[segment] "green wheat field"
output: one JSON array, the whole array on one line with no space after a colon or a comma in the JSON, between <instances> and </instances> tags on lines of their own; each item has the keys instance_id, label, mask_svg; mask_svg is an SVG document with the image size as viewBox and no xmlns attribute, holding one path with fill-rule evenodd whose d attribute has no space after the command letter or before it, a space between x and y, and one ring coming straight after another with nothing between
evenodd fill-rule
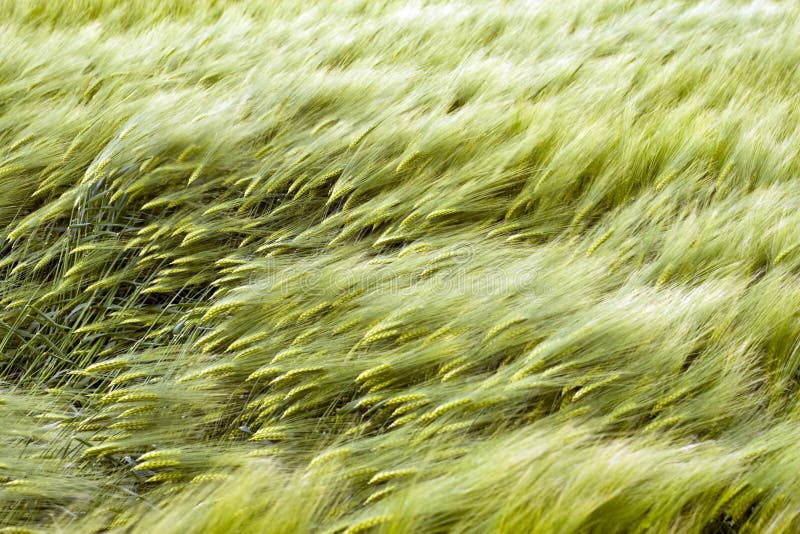
<instances>
[{"instance_id":1,"label":"green wheat field","mask_svg":"<svg viewBox=\"0 0 800 534\"><path fill-rule=\"evenodd\" d=\"M131 533L724 533L796 532L800 531L800 5L795 0L397 0L179 0L0 0L0 532Z\"/></svg>"}]
</instances>

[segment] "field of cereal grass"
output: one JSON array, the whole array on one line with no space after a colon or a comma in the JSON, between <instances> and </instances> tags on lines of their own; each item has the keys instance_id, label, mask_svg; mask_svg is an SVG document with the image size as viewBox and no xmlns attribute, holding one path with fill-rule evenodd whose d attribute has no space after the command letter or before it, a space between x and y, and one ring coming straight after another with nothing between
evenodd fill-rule
<instances>
[{"instance_id":1,"label":"field of cereal grass","mask_svg":"<svg viewBox=\"0 0 800 534\"><path fill-rule=\"evenodd\" d=\"M254 532L796 532L800 527L800 128L800 4L759 0L371 1L0 0L0 528L0 532Z\"/></svg>"}]
</instances>

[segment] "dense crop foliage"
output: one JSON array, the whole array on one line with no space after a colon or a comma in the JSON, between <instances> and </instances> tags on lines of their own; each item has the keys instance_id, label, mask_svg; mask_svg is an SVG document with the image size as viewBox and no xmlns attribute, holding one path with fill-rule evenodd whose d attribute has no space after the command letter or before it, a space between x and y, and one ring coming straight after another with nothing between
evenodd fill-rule
<instances>
[{"instance_id":1,"label":"dense crop foliage","mask_svg":"<svg viewBox=\"0 0 800 534\"><path fill-rule=\"evenodd\" d=\"M575 0L544 2L288 1L0 0L0 522L8 531L127 532L638 532L790 532L800 530L800 128L800 8L796 2Z\"/></svg>"}]
</instances>

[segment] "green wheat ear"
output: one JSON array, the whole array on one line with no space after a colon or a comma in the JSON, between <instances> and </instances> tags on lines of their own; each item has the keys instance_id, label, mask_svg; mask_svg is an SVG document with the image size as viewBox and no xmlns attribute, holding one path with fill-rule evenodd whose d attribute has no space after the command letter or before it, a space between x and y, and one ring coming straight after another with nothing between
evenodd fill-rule
<instances>
[{"instance_id":1,"label":"green wheat ear","mask_svg":"<svg viewBox=\"0 0 800 534\"><path fill-rule=\"evenodd\" d=\"M347 534L356 534L364 532L390 521L391 517L387 515L378 516L366 519L348 528L345 532Z\"/></svg>"}]
</instances>

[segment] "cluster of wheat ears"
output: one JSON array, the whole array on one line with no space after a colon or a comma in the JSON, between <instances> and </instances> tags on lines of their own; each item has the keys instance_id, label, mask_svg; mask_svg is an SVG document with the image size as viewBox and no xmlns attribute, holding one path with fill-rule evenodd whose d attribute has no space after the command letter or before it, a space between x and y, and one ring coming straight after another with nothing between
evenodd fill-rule
<instances>
[{"instance_id":1,"label":"cluster of wheat ears","mask_svg":"<svg viewBox=\"0 0 800 534\"><path fill-rule=\"evenodd\" d=\"M333 1L0 0L0 527L0 532L387 532L796 532L800 527L800 107L800 4L786 0Z\"/></svg>"}]
</instances>

